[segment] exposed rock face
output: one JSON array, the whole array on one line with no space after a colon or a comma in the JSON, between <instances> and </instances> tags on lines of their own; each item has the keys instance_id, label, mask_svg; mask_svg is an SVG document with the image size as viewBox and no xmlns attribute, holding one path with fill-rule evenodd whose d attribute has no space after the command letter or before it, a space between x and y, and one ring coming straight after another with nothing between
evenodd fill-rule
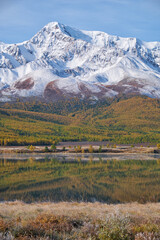
<instances>
[{"instance_id":1,"label":"exposed rock face","mask_svg":"<svg viewBox=\"0 0 160 240\"><path fill-rule=\"evenodd\" d=\"M50 81L52 82L48 83L44 91L44 97L49 100L58 100L64 98L63 91L62 91L56 87L55 83L54 81Z\"/></svg>"},{"instance_id":2,"label":"exposed rock face","mask_svg":"<svg viewBox=\"0 0 160 240\"><path fill-rule=\"evenodd\" d=\"M21 81L20 80L15 83L14 87L19 90L25 90L23 89L27 90L32 89L32 88L34 85L34 80L33 82L32 78L28 78L28 79Z\"/></svg>"},{"instance_id":3,"label":"exposed rock face","mask_svg":"<svg viewBox=\"0 0 160 240\"><path fill-rule=\"evenodd\" d=\"M76 96L83 99L98 99L115 96L120 93L127 94L141 94L150 96L160 98L160 42L149 43L143 42L135 38L122 38L115 36L111 36L102 32L96 32L82 31L54 22L47 25L30 40L19 44L8 44L0 43L0 101L6 101L11 97L18 96L22 97L39 96L53 101L66 97L68 98Z\"/></svg>"}]
</instances>

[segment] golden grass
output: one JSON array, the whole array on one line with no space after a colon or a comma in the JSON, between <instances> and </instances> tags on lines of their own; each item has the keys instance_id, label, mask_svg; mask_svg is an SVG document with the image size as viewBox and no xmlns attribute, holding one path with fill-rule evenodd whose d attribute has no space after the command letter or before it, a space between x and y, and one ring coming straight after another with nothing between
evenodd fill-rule
<instances>
[{"instance_id":1,"label":"golden grass","mask_svg":"<svg viewBox=\"0 0 160 240\"><path fill-rule=\"evenodd\" d=\"M143 204L133 203L110 205L97 202L93 203L87 203L83 202L79 203L75 202L43 203L36 203L28 204L18 201L16 202L8 202L0 203L0 239L5 240L47 240L51 239L60 240L160 240L160 203L151 203Z\"/></svg>"},{"instance_id":2,"label":"golden grass","mask_svg":"<svg viewBox=\"0 0 160 240\"><path fill-rule=\"evenodd\" d=\"M13 202L8 202L0 203L0 217L6 219L16 219L20 217L24 220L32 219L36 217L40 214L53 214L59 216L63 215L74 218L78 216L80 218L86 218L98 220L98 219L102 220L106 218L107 214L114 214L116 213L124 215L128 215L134 218L139 218L148 219L152 220L160 218L160 203L153 203L141 204L137 203L115 204L106 204L97 202L93 203L87 203L83 202L79 203L75 202L65 202L53 203L49 202L39 203L34 203L28 204L18 201Z\"/></svg>"}]
</instances>

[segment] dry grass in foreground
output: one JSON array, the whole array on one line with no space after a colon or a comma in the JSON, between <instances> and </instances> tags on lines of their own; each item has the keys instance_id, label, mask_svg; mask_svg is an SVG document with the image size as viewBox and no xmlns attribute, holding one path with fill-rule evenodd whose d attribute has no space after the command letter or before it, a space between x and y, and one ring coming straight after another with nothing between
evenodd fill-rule
<instances>
[{"instance_id":1,"label":"dry grass in foreground","mask_svg":"<svg viewBox=\"0 0 160 240\"><path fill-rule=\"evenodd\" d=\"M65 202L55 203L40 203L26 204L18 201L16 202L10 202L0 203L0 239L8 240L15 239L23 240L36 239L47 240L52 239L56 240L65 239L72 239L79 240L83 239L90 240L146 240L160 240L160 203L154 203L140 204L136 203L126 204L109 205L96 202L97 203L79 203L73 202L69 203Z\"/></svg>"}]
</instances>

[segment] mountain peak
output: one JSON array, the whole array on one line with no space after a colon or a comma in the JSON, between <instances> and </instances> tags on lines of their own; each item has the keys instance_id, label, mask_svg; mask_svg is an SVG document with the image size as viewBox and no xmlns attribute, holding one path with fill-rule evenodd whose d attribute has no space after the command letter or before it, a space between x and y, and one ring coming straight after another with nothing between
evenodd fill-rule
<instances>
[{"instance_id":1,"label":"mountain peak","mask_svg":"<svg viewBox=\"0 0 160 240\"><path fill-rule=\"evenodd\" d=\"M42 29L50 29L51 31L55 30L59 30L57 29L61 30L61 25L64 25L60 23L55 21L56 22L50 22L43 27Z\"/></svg>"},{"instance_id":2,"label":"mountain peak","mask_svg":"<svg viewBox=\"0 0 160 240\"><path fill-rule=\"evenodd\" d=\"M91 42L92 38L86 34L88 32L81 30L79 30L75 28L68 26L58 22L51 22L49 23L43 27L41 31L39 32L43 31L41 32L54 33L61 33L66 35L77 40L78 39L80 39L84 41Z\"/></svg>"},{"instance_id":3,"label":"mountain peak","mask_svg":"<svg viewBox=\"0 0 160 240\"><path fill-rule=\"evenodd\" d=\"M31 40L18 44L6 44L0 43L0 99L6 99L6 96L24 96L22 97L36 96L57 99L65 96L70 97L76 96L82 98L87 98L100 99L109 96L114 96L122 93L127 94L142 94L154 97L160 97L160 43L146 43L134 38L124 38L116 36L112 36L100 31L89 31L79 30L57 22L50 22L39 31Z\"/></svg>"}]
</instances>

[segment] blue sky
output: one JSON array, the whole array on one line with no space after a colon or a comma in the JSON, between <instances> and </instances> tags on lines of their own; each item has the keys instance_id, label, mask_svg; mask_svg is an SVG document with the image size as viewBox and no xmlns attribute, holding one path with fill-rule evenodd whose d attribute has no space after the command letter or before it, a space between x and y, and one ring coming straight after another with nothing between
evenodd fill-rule
<instances>
[{"instance_id":1,"label":"blue sky","mask_svg":"<svg viewBox=\"0 0 160 240\"><path fill-rule=\"evenodd\" d=\"M90 30L95 30L107 32L109 34L125 37L136 37L142 40L149 41L160 41L160 0L0 0L0 41L8 43L15 43L30 39L38 31L49 22L56 21L79 29Z\"/></svg>"}]
</instances>

